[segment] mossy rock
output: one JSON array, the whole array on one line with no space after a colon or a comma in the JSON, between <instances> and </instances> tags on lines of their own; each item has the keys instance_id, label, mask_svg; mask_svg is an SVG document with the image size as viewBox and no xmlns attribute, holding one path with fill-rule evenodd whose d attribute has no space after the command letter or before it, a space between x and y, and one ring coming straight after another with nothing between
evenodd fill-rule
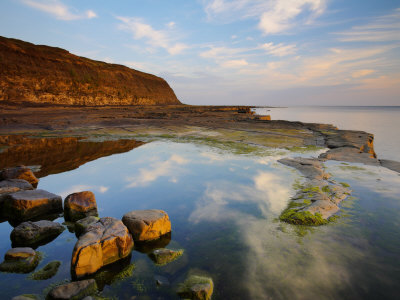
<instances>
[{"instance_id":1,"label":"mossy rock","mask_svg":"<svg viewBox=\"0 0 400 300\"><path fill-rule=\"evenodd\" d=\"M177 293L180 297L184 299L203 300L207 300L211 298L213 291L214 285L212 279L208 277L194 275L190 275L179 287Z\"/></svg>"},{"instance_id":2,"label":"mossy rock","mask_svg":"<svg viewBox=\"0 0 400 300\"><path fill-rule=\"evenodd\" d=\"M16 296L11 299L13 300L38 300L41 298L37 295L33 294L25 294L17 296Z\"/></svg>"},{"instance_id":3,"label":"mossy rock","mask_svg":"<svg viewBox=\"0 0 400 300\"><path fill-rule=\"evenodd\" d=\"M315 215L307 211L297 210L289 208L285 210L284 210L280 216L280 220L291 224L300 225L306 225L315 226L327 224L328 222L327 220L323 219L321 214L317 213Z\"/></svg>"},{"instance_id":4,"label":"mossy rock","mask_svg":"<svg viewBox=\"0 0 400 300\"><path fill-rule=\"evenodd\" d=\"M183 253L183 249L177 250L172 250L163 248L161 249L157 249L148 254L149 258L154 261L156 265L162 266L174 261L180 257Z\"/></svg>"},{"instance_id":5,"label":"mossy rock","mask_svg":"<svg viewBox=\"0 0 400 300\"><path fill-rule=\"evenodd\" d=\"M33 271L37 266L42 258L41 252L35 252L30 248L13 248L7 252L5 258L4 262L0 264L0 272L15 273L29 273ZM12 257L8 257L8 253L17 249L30 249L32 253L21 252L21 255Z\"/></svg>"},{"instance_id":6,"label":"mossy rock","mask_svg":"<svg viewBox=\"0 0 400 300\"><path fill-rule=\"evenodd\" d=\"M53 261L49 263L41 269L37 271L30 275L30 279L35 280L46 280L55 276L58 271L59 267L60 267L61 263L60 261Z\"/></svg>"},{"instance_id":7,"label":"mossy rock","mask_svg":"<svg viewBox=\"0 0 400 300\"><path fill-rule=\"evenodd\" d=\"M74 228L76 236L80 236L86 229L86 228L92 224L93 224L100 220L100 218L95 216L89 216L82 219L78 220L75 224Z\"/></svg>"}]
</instances>

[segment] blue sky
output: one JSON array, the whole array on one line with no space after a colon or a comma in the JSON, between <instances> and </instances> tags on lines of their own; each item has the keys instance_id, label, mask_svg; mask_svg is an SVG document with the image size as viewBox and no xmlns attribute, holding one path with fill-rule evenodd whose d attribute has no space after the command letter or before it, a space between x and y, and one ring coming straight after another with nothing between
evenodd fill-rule
<instances>
[{"instance_id":1,"label":"blue sky","mask_svg":"<svg viewBox=\"0 0 400 300\"><path fill-rule=\"evenodd\" d=\"M400 1L372 0L156 0L1 0L0 5L0 35L63 48L75 54L98 60L121 64L165 78L182 102L189 104L307 105L400 105Z\"/></svg>"}]
</instances>

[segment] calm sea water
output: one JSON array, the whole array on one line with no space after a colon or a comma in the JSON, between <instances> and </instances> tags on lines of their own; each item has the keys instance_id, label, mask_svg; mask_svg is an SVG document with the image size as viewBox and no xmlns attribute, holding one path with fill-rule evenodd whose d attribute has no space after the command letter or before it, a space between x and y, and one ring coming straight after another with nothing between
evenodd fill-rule
<instances>
[{"instance_id":1,"label":"calm sea water","mask_svg":"<svg viewBox=\"0 0 400 300\"><path fill-rule=\"evenodd\" d=\"M270 114L273 120L285 120L306 122L313 123L321 123L332 124L336 126L340 129L357 130L365 131L374 134L375 138L374 146L379 158L390 159L400 161L400 136L399 132L400 128L400 106L389 107L385 106L315 106L303 107L275 108L258 108L257 111L261 114Z\"/></svg>"},{"instance_id":2,"label":"calm sea water","mask_svg":"<svg viewBox=\"0 0 400 300\"><path fill-rule=\"evenodd\" d=\"M327 225L314 228L290 225L276 220L293 193L292 184L302 178L296 171L277 162L283 152L267 152L263 155L236 155L230 152L207 146L163 140L143 145L128 152L97 159L74 170L41 178L39 188L64 196L77 191L90 190L95 193L100 215L118 218L130 210L155 208L167 211L172 223L172 236L167 248L186 250L181 258L163 267L156 267L144 252L134 251L126 263L136 265L131 277L108 281L102 288L102 295L122 299L177 299L175 292L177 286L191 272L205 274L213 278L215 285L213 299L397 299L400 276L400 199L400 175L384 168L328 162L327 169L337 181L349 182L353 190L352 198L344 200L338 221ZM54 241L37 249L45 255L38 269L54 259L63 262L55 277L42 281L32 281L27 274L12 274L0 273L0 290L3 300L24 293L45 295L47 287L70 279L70 260L77 237L66 230ZM12 227L6 222L0 224L0 253L1 257L11 246L9 238ZM154 275L161 275L168 279L171 285L159 288L155 283Z\"/></svg>"}]
</instances>

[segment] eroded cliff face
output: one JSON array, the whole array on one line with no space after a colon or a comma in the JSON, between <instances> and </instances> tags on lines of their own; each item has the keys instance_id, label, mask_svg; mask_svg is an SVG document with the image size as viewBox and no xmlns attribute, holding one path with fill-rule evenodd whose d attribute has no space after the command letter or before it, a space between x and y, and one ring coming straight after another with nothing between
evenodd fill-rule
<instances>
[{"instance_id":1,"label":"eroded cliff face","mask_svg":"<svg viewBox=\"0 0 400 300\"><path fill-rule=\"evenodd\" d=\"M0 100L13 102L24 101L35 103L45 103L71 105L159 105L180 104L173 91L165 80L156 76L131 69L124 66L96 61L74 55L65 50L58 48L33 44L19 40L0 37Z\"/></svg>"}]
</instances>

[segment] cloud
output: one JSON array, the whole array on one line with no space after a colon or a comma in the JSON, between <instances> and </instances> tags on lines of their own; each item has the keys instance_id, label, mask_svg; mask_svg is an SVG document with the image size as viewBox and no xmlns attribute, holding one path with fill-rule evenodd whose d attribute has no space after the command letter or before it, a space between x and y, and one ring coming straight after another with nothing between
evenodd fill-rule
<instances>
[{"instance_id":1,"label":"cloud","mask_svg":"<svg viewBox=\"0 0 400 300\"><path fill-rule=\"evenodd\" d=\"M63 191L59 193L62 198L64 198L73 193L79 192L86 191L98 192L102 194L106 193L109 189L109 187L102 186L98 186L88 185L80 184L82 185L74 185Z\"/></svg>"},{"instance_id":2,"label":"cloud","mask_svg":"<svg viewBox=\"0 0 400 300\"><path fill-rule=\"evenodd\" d=\"M148 50L160 48L165 49L168 53L172 55L176 55L181 53L189 47L185 44L181 43L176 43L167 30L158 30L154 29L151 25L147 24L139 18L117 17L117 19L123 23L118 27L122 30L125 30L131 32L135 40L145 40L147 44L152 48ZM166 27L169 29L173 28L176 24L173 22L169 22Z\"/></svg>"},{"instance_id":3,"label":"cloud","mask_svg":"<svg viewBox=\"0 0 400 300\"><path fill-rule=\"evenodd\" d=\"M141 168L138 175L125 178L128 183L127 188L131 188L141 186L145 186L156 180L160 177L165 177L175 175L169 181L174 183L178 182L176 175L178 170L176 165L183 165L188 163L189 161L183 157L178 155L174 154L167 160L163 162L158 161L153 163L149 168Z\"/></svg>"},{"instance_id":4,"label":"cloud","mask_svg":"<svg viewBox=\"0 0 400 300\"><path fill-rule=\"evenodd\" d=\"M210 19L221 17L224 21L232 22L241 19L254 18L259 21L258 28L265 34L276 34L284 32L298 24L310 24L313 19L321 14L325 11L326 4L326 0L239 0L203 0L206 13Z\"/></svg>"},{"instance_id":5,"label":"cloud","mask_svg":"<svg viewBox=\"0 0 400 300\"><path fill-rule=\"evenodd\" d=\"M359 70L352 73L352 77L354 78L358 78L366 76L371 74L374 73L374 70L366 69L362 70Z\"/></svg>"},{"instance_id":6,"label":"cloud","mask_svg":"<svg viewBox=\"0 0 400 300\"><path fill-rule=\"evenodd\" d=\"M230 68L238 68L249 65L248 64L248 62L246 60L242 59L238 60L232 60L226 61L221 64L223 67Z\"/></svg>"},{"instance_id":7,"label":"cloud","mask_svg":"<svg viewBox=\"0 0 400 300\"><path fill-rule=\"evenodd\" d=\"M67 21L81 19L91 19L97 17L97 15L93 10L88 10L84 13L80 13L72 12L70 8L58 0L20 0L25 4L31 7L49 14L53 16L58 19Z\"/></svg>"},{"instance_id":8,"label":"cloud","mask_svg":"<svg viewBox=\"0 0 400 300\"><path fill-rule=\"evenodd\" d=\"M396 8L393 13L378 17L369 23L364 25L358 26L354 26L349 30L337 33L335 34L339 36L339 41L346 42L396 42L400 41L400 8Z\"/></svg>"},{"instance_id":9,"label":"cloud","mask_svg":"<svg viewBox=\"0 0 400 300\"><path fill-rule=\"evenodd\" d=\"M262 49L266 50L267 53L275 56L279 56L279 57L291 55L296 53L296 45L292 44L293 45L285 45L282 43L275 45L271 42L270 43L266 43L262 45L261 46Z\"/></svg>"}]
</instances>

